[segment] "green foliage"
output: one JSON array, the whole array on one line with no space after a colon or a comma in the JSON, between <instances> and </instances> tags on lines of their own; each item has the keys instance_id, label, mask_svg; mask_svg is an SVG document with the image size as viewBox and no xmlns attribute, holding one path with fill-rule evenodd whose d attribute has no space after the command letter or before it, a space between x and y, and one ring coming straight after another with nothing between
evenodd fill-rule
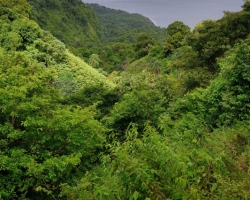
<instances>
[{"instance_id":1,"label":"green foliage","mask_svg":"<svg viewBox=\"0 0 250 200\"><path fill-rule=\"evenodd\" d=\"M41 30L39 26L36 23L21 15L16 15L16 17L10 20L14 12L14 11L4 6L2 9L4 13L0 18L2 22L0 28L0 43L3 48L8 51L25 51L25 53L30 59L34 59L38 61L42 67L46 68L47 67L54 68L58 73L58 77L56 81L56 86L61 89L63 94L66 95L70 93L73 93L81 89L85 85L99 83L104 83L112 87L112 84L107 81L105 76L101 74L96 70L87 65L84 61L72 55L66 49L65 45L61 42L53 37L49 32ZM72 81L66 80L62 74L66 74L72 76Z\"/></svg>"},{"instance_id":2,"label":"green foliage","mask_svg":"<svg viewBox=\"0 0 250 200\"><path fill-rule=\"evenodd\" d=\"M102 120L120 140L124 140L125 132L130 123L137 123L139 130L143 130L146 123L151 123L153 127L158 127L158 118L162 112L163 113L169 102L171 98L169 94L169 84L165 77L155 76L147 72L143 72L139 74L131 76L128 72L128 78L124 74L125 78L118 77L117 84L121 94L122 94L120 101L115 104L109 115L108 115Z\"/></svg>"},{"instance_id":3,"label":"green foliage","mask_svg":"<svg viewBox=\"0 0 250 200\"><path fill-rule=\"evenodd\" d=\"M91 54L89 60L89 64L93 67L95 68L98 67L100 60L99 56L96 54Z\"/></svg>"},{"instance_id":4,"label":"green foliage","mask_svg":"<svg viewBox=\"0 0 250 200\"><path fill-rule=\"evenodd\" d=\"M124 132L127 128L130 123L137 123L140 129L144 128L144 124L148 121L152 122L153 126L157 124L158 117L164 110L164 102L165 104L164 98L159 91L150 89L145 89L143 90L130 92L125 94L122 98L120 102L116 104L111 112L110 116L106 120L110 128L122 139Z\"/></svg>"},{"instance_id":5,"label":"green foliage","mask_svg":"<svg viewBox=\"0 0 250 200\"><path fill-rule=\"evenodd\" d=\"M170 58L167 64L167 67L171 72L179 81L183 90L186 92L191 91L196 88L199 87L206 87L209 83L209 82L213 77L213 76L206 67L204 67L198 57L198 53L191 48L193 47L187 46L182 46L174 51L170 57Z\"/></svg>"},{"instance_id":6,"label":"green foliage","mask_svg":"<svg viewBox=\"0 0 250 200\"><path fill-rule=\"evenodd\" d=\"M1 11L3 12L0 17L1 24L0 29L0 41L1 47L2 47L7 50L13 50L11 51L19 50L23 50L27 48L27 46L40 36L40 31L41 31L39 27L35 22L31 21L27 18L23 17L19 17L14 11L7 7L1 7Z\"/></svg>"},{"instance_id":7,"label":"green foliage","mask_svg":"<svg viewBox=\"0 0 250 200\"><path fill-rule=\"evenodd\" d=\"M219 19L219 23L221 23L221 29L224 34L225 35L229 38L231 46L232 45L233 45L239 41L237 40L244 39L249 35L249 26L250 22L249 18L250 12L246 10L243 9L243 11L237 12L236 13L226 12L224 17L220 20Z\"/></svg>"},{"instance_id":8,"label":"green foliage","mask_svg":"<svg viewBox=\"0 0 250 200\"><path fill-rule=\"evenodd\" d=\"M64 95L72 94L81 89L87 85L103 84L108 87L112 87L114 85L110 82L106 80L108 79L98 71L87 64L81 59L68 52L68 51L63 43L56 39L47 31L43 31L40 37L34 41L31 45L27 46L27 54L32 58L38 60L42 67L49 67L54 69L59 74L56 80L56 84L57 88L61 90Z\"/></svg>"},{"instance_id":9,"label":"green foliage","mask_svg":"<svg viewBox=\"0 0 250 200\"><path fill-rule=\"evenodd\" d=\"M130 61L134 60L135 56L135 54L132 44L120 43L121 42L117 43L113 43L109 45L103 45L101 49L98 50L101 60L100 67L102 68L109 73L113 72L114 71L119 71L126 70L127 67Z\"/></svg>"},{"instance_id":10,"label":"green foliage","mask_svg":"<svg viewBox=\"0 0 250 200\"><path fill-rule=\"evenodd\" d=\"M189 33L190 31L190 27L189 27L182 22L180 21L176 21L172 23L167 27L166 32L167 36L171 36L179 32L184 35Z\"/></svg>"},{"instance_id":11,"label":"green foliage","mask_svg":"<svg viewBox=\"0 0 250 200\"><path fill-rule=\"evenodd\" d=\"M33 41L33 43L27 47L27 53L31 58L35 59L44 67L51 67L56 65L60 63L65 63L66 61L66 48L64 44L58 40L53 37L50 33L46 31L42 31L41 33L41 37Z\"/></svg>"},{"instance_id":12,"label":"green foliage","mask_svg":"<svg viewBox=\"0 0 250 200\"><path fill-rule=\"evenodd\" d=\"M116 88L106 88L104 84L100 84L98 85L90 85L85 87L81 90L71 95L66 97L63 101L63 104L73 105L82 107L83 108L91 106L96 105L96 107L99 111L100 116L97 117L101 118L108 114L115 103L119 101L120 97L120 96Z\"/></svg>"},{"instance_id":13,"label":"green foliage","mask_svg":"<svg viewBox=\"0 0 250 200\"><path fill-rule=\"evenodd\" d=\"M103 41L120 41L111 43L93 43L92 39L97 38L93 12L79 0L65 1L51 0L45 1L31 0L33 17L41 20L49 28L58 22L58 38L62 33L64 39L70 41L72 34L76 37L73 43L68 43L76 53L87 59L92 66L104 68L108 72L125 69L122 73L114 72L107 78L104 70L92 68L82 60L69 52L63 43L53 37L48 31L42 31L34 21L29 20L30 8L25 1L14 1L8 2L0 0L0 153L0 199L117 199L146 200L155 199L249 199L250 139L250 106L249 102L250 92L250 38L245 39L249 33L248 0L243 6L243 11L235 13L226 12L224 17L217 21L207 20L197 25L191 34L189 28L181 22L176 22L168 26L166 44L172 51L164 55L164 49L160 41L162 30L158 32L160 39L155 39L157 28L144 18L94 5L101 16L107 17L104 21L113 17L110 23L106 21L103 26ZM124 27L130 27L130 31L113 28L117 22L122 22ZM140 20L145 20L141 27L135 27ZM77 34L76 27L85 31ZM127 19L134 21L129 26ZM49 24L48 17L54 17ZM146 27L145 34L139 34ZM110 32L110 40L105 36ZM120 20L123 15L129 18ZM64 33L67 27L71 32Z\"/></svg>"},{"instance_id":14,"label":"green foliage","mask_svg":"<svg viewBox=\"0 0 250 200\"><path fill-rule=\"evenodd\" d=\"M248 0L245 0L245 2L243 6L242 5L243 11L250 11L250 4Z\"/></svg>"},{"instance_id":15,"label":"green foliage","mask_svg":"<svg viewBox=\"0 0 250 200\"><path fill-rule=\"evenodd\" d=\"M148 126L145 130L145 134L143 138L140 139L135 136L139 133L133 125L127 133L127 140L122 144L115 142L111 149L112 156L103 156L103 162L101 166L103 168L98 168L95 170L96 176L94 177L89 174L86 175L79 184L74 189L68 185L64 185L63 194L66 194L69 199L79 198L86 199L96 198L97 199L166 199L168 191L164 190L169 186L172 185L171 180L169 175L173 173L176 174L179 170L173 171L179 167L172 170L167 168L174 160L173 152L170 150L168 145L164 145L163 139L155 130ZM169 179L165 179L165 177L169 177ZM89 186L92 185L92 190Z\"/></svg>"},{"instance_id":16,"label":"green foliage","mask_svg":"<svg viewBox=\"0 0 250 200\"><path fill-rule=\"evenodd\" d=\"M86 174L77 186L63 185L62 195L66 195L68 199L172 199L229 199L232 197L235 199L248 199L250 194L247 189L249 185L247 168L249 166L247 153L249 150L247 146L249 141L249 127L245 126L241 126L239 134L235 135L235 131L239 128L224 130L220 130L209 136L206 135L201 145L192 137L193 133L198 126L194 125L192 129L184 130L189 137L184 138L176 135L174 139L167 135L161 135L151 127L147 125L144 130L143 137L136 137L140 134L133 124L127 132L126 140L124 143L114 142L111 147L111 154L102 156L102 164L91 172ZM240 177L236 175L240 171L244 171Z\"/></svg>"},{"instance_id":17,"label":"green foliage","mask_svg":"<svg viewBox=\"0 0 250 200\"><path fill-rule=\"evenodd\" d=\"M213 78L219 74L220 68L217 61L220 58L239 41L246 38L249 33L249 12L245 9L242 11L234 13L230 12L226 12L223 18L219 20L206 20L197 24L191 33L188 33L189 29L180 22L176 22L170 25L167 29L168 34L165 45L163 47L164 50L169 59L167 66L168 70L164 70L164 72L173 73L179 80L185 91L186 92L191 91L198 87L206 87ZM183 29L182 34L178 31Z\"/></svg>"},{"instance_id":18,"label":"green foliage","mask_svg":"<svg viewBox=\"0 0 250 200\"><path fill-rule=\"evenodd\" d=\"M216 170L218 183L216 190L216 198L227 199L249 199L250 195L248 188L249 186L249 139L249 132L250 134L249 125L249 121L244 121L240 123L238 122L236 126L232 128L226 128L217 130L212 136L207 138L207 147L212 153L217 154L224 163L225 168L217 171Z\"/></svg>"},{"instance_id":19,"label":"green foliage","mask_svg":"<svg viewBox=\"0 0 250 200\"><path fill-rule=\"evenodd\" d=\"M143 34L139 35L136 39L136 43L135 41L134 48L136 53L136 57L139 58L143 57L149 54L150 50L155 43L152 37L148 34Z\"/></svg>"},{"instance_id":20,"label":"green foliage","mask_svg":"<svg viewBox=\"0 0 250 200\"><path fill-rule=\"evenodd\" d=\"M249 52L250 40L248 37L245 41L235 46L236 47L230 50L224 58L220 60L221 72L219 76L211 82L211 85L207 89L199 90L193 93L188 94L182 99L173 104L169 111L170 111L172 119L176 120L176 113L186 114L190 112L195 114L206 125L211 128L215 128L219 127L223 125L231 125L235 124L238 120L242 121L249 120L250 113L249 112L249 96L250 98L249 87L250 83L249 76L250 72L249 61ZM178 118L182 116L177 116Z\"/></svg>"},{"instance_id":21,"label":"green foliage","mask_svg":"<svg viewBox=\"0 0 250 200\"><path fill-rule=\"evenodd\" d=\"M55 68L58 72L71 73L73 74L74 80L77 84L77 89L79 90L85 87L86 86L94 85L103 84L106 86L104 87L110 88L115 87L113 83L107 80L107 77L102 74L97 70L93 68L87 64L81 59L68 52L66 52L67 59L66 63L61 65L55 66Z\"/></svg>"},{"instance_id":22,"label":"green foliage","mask_svg":"<svg viewBox=\"0 0 250 200\"><path fill-rule=\"evenodd\" d=\"M240 44L236 45L226 57L219 62L222 68L221 79L213 82L211 86L205 94L204 98L207 99L208 115L208 121L214 125L228 124L232 124L237 120L249 120L250 103L249 105L250 89L250 67L249 63L250 45L250 37Z\"/></svg>"},{"instance_id":23,"label":"green foliage","mask_svg":"<svg viewBox=\"0 0 250 200\"><path fill-rule=\"evenodd\" d=\"M94 119L94 113L93 108L79 109L60 105L60 96L58 91L54 89L53 82L55 75L53 71L49 69L42 69L40 65L34 60L32 60L23 53L14 53L10 55L7 52L1 51L1 63L0 90L1 94L0 101L0 111L1 115L0 120L1 139L0 168L1 183L0 196L5 199L22 198L33 198L34 196L52 196L57 195L60 183L70 181L73 177L80 163L82 171L89 165L88 161L83 160L91 155L96 148L99 148L104 140L103 134L105 129L101 124Z\"/></svg>"},{"instance_id":24,"label":"green foliage","mask_svg":"<svg viewBox=\"0 0 250 200\"><path fill-rule=\"evenodd\" d=\"M201 23L197 24L192 33L188 38L187 42L198 54L198 56L201 61L210 71L214 73L218 70L218 66L216 63L216 59L221 56L232 46L240 39L246 38L249 33L249 13L246 9L242 11L233 13L229 12L225 12L224 18L216 21L212 20L206 20Z\"/></svg>"},{"instance_id":25,"label":"green foliage","mask_svg":"<svg viewBox=\"0 0 250 200\"><path fill-rule=\"evenodd\" d=\"M130 63L137 58L144 56L151 52L151 48L153 48L151 40L149 42L150 45L146 44L138 48L134 47L137 46L136 41L143 33L147 33L151 39L152 37L155 45L157 43L162 44L164 40L165 34L165 29L155 26L149 19L142 16L138 14L130 14L126 12L119 10L110 9L96 4L89 4L95 11L97 15L102 23L102 25L104 36L102 40L106 45L102 46L100 51L98 49L98 54L103 61L100 65L103 69L109 73L114 70L119 71L126 70ZM135 44L133 49L132 44ZM106 43L111 43L110 45Z\"/></svg>"},{"instance_id":26,"label":"green foliage","mask_svg":"<svg viewBox=\"0 0 250 200\"><path fill-rule=\"evenodd\" d=\"M7 10L10 12L12 12L12 14L11 18L18 15L22 15L29 18L31 10L30 6L26 0L12 0L10 1L0 0L0 4L1 16L6 8L10 9L13 11Z\"/></svg>"},{"instance_id":27,"label":"green foliage","mask_svg":"<svg viewBox=\"0 0 250 200\"><path fill-rule=\"evenodd\" d=\"M222 56L224 52L228 49L229 41L229 40L228 36L224 34L220 25L221 24L216 21L212 20L206 20L201 23L196 25L196 26L193 31L193 33L188 39L190 44L194 50L198 52L198 56L201 61L204 62L203 65L208 66L212 72L216 70L216 58Z\"/></svg>"},{"instance_id":28,"label":"green foliage","mask_svg":"<svg viewBox=\"0 0 250 200\"><path fill-rule=\"evenodd\" d=\"M190 27L189 27L182 22L178 21L175 21L167 27L166 32L167 34L166 41L163 48L166 55L170 54L172 52L176 49L184 45L184 41L185 37L187 37L190 32Z\"/></svg>"},{"instance_id":29,"label":"green foliage","mask_svg":"<svg viewBox=\"0 0 250 200\"><path fill-rule=\"evenodd\" d=\"M85 62L69 53L66 49L64 44L57 40L48 32L42 31L36 23L30 20L21 13L17 14L14 9L22 9L21 5L14 5L5 3L9 8L1 6L1 13L0 40L1 44L0 55L0 134L0 198L7 199L56 199L60 191L60 184L70 182L74 179L78 179L80 174L87 170L97 161L98 157L95 152L102 147L105 138L104 133L107 129L95 119L96 107L81 107L61 104L63 98L60 94L67 95L75 92L85 85L104 83L104 88L113 86L103 75L89 66Z\"/></svg>"},{"instance_id":30,"label":"green foliage","mask_svg":"<svg viewBox=\"0 0 250 200\"><path fill-rule=\"evenodd\" d=\"M99 23L96 17L94 12L80 0L73 0L69 1L65 0L48 0L44 1L34 0L28 0L32 7L32 16L34 20L36 20L42 29L49 31L55 36L67 45L73 47L82 46L86 46L85 42L94 40L98 38L99 32Z\"/></svg>"},{"instance_id":31,"label":"green foliage","mask_svg":"<svg viewBox=\"0 0 250 200\"><path fill-rule=\"evenodd\" d=\"M135 53L132 45L136 40L137 36L145 32L149 33L155 39L157 43L163 43L165 35L165 29L155 26L149 19L137 14L133 14L104 7L97 4L92 4L84 5L80 0L74 0L71 2L65 1L51 0L44 2L36 0L31 0L29 1L32 6L32 13L33 19L35 19L43 29L51 32L55 36L66 44L74 54L88 60L92 54L96 54L99 56L100 60L98 67L109 73L115 70L117 71L121 71L127 67L129 63L135 59ZM146 46L147 49L141 49L139 54L143 55L150 50L150 47ZM95 12L95 13L89 8L91 7Z\"/></svg>"}]
</instances>

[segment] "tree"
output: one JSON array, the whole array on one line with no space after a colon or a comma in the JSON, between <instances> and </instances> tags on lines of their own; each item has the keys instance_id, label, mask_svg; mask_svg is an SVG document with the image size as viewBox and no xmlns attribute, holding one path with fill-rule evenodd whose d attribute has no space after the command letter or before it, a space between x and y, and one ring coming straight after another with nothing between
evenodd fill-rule
<instances>
[{"instance_id":1,"label":"tree","mask_svg":"<svg viewBox=\"0 0 250 200\"><path fill-rule=\"evenodd\" d=\"M167 85L164 85L162 89L158 80L162 80L158 77L154 77L156 76L151 73L147 72L143 72L139 75L132 75L128 73L129 77L118 80L123 83L118 83L120 91L123 95L121 96L120 101L115 104L108 115L104 117L103 121L112 132L116 135L119 140L124 140L125 136L125 132L130 124L131 123L137 124L140 131L144 128L147 122L153 124L151 125L157 127L159 115L163 112L167 106L169 101L167 91Z\"/></svg>"},{"instance_id":2,"label":"tree","mask_svg":"<svg viewBox=\"0 0 250 200\"><path fill-rule=\"evenodd\" d=\"M29 17L31 12L31 7L29 3L25 0L12 0L10 1L0 0L1 10L2 12L3 10L1 9L6 8L8 8L12 10L13 11L12 13L12 17L19 15L22 15L26 17Z\"/></svg>"},{"instance_id":3,"label":"tree","mask_svg":"<svg viewBox=\"0 0 250 200\"><path fill-rule=\"evenodd\" d=\"M72 182L73 176L77 177L78 170L85 171L89 165L89 155L94 162L93 152L98 148L101 147L104 140L104 134L105 128L98 122L94 118L94 108L89 108L81 109L68 106L64 106L60 104L61 98L60 94L54 87L54 72L48 68L43 69L37 61L30 58L22 52L13 52L11 54L0 49L0 68L1 72L0 79L0 130L1 134L0 139L0 196L4 199L27 199L52 197L57 196L60 189L60 183Z\"/></svg>"},{"instance_id":4,"label":"tree","mask_svg":"<svg viewBox=\"0 0 250 200\"><path fill-rule=\"evenodd\" d=\"M175 21L175 22L169 25L166 30L167 35L165 44L164 44L163 48L166 55L170 54L172 52L176 49L184 45L184 38L187 37L190 32L190 27L189 27L182 22L178 21Z\"/></svg>"},{"instance_id":5,"label":"tree","mask_svg":"<svg viewBox=\"0 0 250 200\"><path fill-rule=\"evenodd\" d=\"M136 41L134 45L134 50L135 48L136 55L138 59L145 56L149 54L150 49L155 43L152 37L148 34L145 33L140 35L136 38Z\"/></svg>"},{"instance_id":6,"label":"tree","mask_svg":"<svg viewBox=\"0 0 250 200\"><path fill-rule=\"evenodd\" d=\"M91 54L89 60L89 64L93 67L95 68L99 66L100 59L98 55L96 54Z\"/></svg>"},{"instance_id":7,"label":"tree","mask_svg":"<svg viewBox=\"0 0 250 200\"><path fill-rule=\"evenodd\" d=\"M233 124L238 120L249 120L250 116L250 105L249 101L250 95L250 66L249 64L250 60L248 56L250 53L250 38L248 37L245 41L235 46L227 55L227 57L221 60L220 63L222 70L218 80L212 82L210 88L206 92L204 98L206 102L208 108L207 113L207 121L215 127L223 125L229 125Z\"/></svg>"},{"instance_id":8,"label":"tree","mask_svg":"<svg viewBox=\"0 0 250 200\"><path fill-rule=\"evenodd\" d=\"M156 60L158 59L151 58L149 61L149 66L151 70L152 70L155 75L158 75L161 71L162 66L161 65L160 61Z\"/></svg>"},{"instance_id":9,"label":"tree","mask_svg":"<svg viewBox=\"0 0 250 200\"><path fill-rule=\"evenodd\" d=\"M174 51L170 58L169 62L167 64L168 67L171 71L179 80L182 86L182 89L187 92L192 90L198 87L206 87L209 83L213 76L212 75L207 68L203 67L203 64L198 57L198 53L190 46L182 46Z\"/></svg>"},{"instance_id":10,"label":"tree","mask_svg":"<svg viewBox=\"0 0 250 200\"><path fill-rule=\"evenodd\" d=\"M243 11L250 11L250 1L248 0L244 0L244 3L242 7L243 9Z\"/></svg>"},{"instance_id":11,"label":"tree","mask_svg":"<svg viewBox=\"0 0 250 200\"><path fill-rule=\"evenodd\" d=\"M12 3L0 2L1 10L0 9L1 14L0 19L2 25L0 28L0 43L3 48L7 50L11 50L13 51L18 50L22 50L26 49L27 45L30 45L34 40L38 38L41 32L39 31L41 31L39 27L35 22L30 20L22 15L21 14L25 15L26 11L23 11L24 8L18 4L14 6L15 5L11 4L16 1L11 1ZM26 3L22 1L19 3L23 2L25 7ZM16 8L17 10L18 11L14 12Z\"/></svg>"},{"instance_id":12,"label":"tree","mask_svg":"<svg viewBox=\"0 0 250 200\"><path fill-rule=\"evenodd\" d=\"M182 22L180 21L176 21L172 23L167 27L166 32L167 36L171 36L174 35L174 34L179 32L184 35L189 33L190 31L190 27L189 27Z\"/></svg>"}]
</instances>

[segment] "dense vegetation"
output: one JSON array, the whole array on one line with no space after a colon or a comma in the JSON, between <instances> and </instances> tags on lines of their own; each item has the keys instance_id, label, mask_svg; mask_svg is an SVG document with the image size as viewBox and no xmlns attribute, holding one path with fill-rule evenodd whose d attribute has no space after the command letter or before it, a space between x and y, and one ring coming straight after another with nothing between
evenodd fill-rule
<instances>
[{"instance_id":1,"label":"dense vegetation","mask_svg":"<svg viewBox=\"0 0 250 200\"><path fill-rule=\"evenodd\" d=\"M84 4L80 1L68 1L50 0L45 2L34 0L28 0L32 6L32 18L36 20L43 30L49 30L52 34L65 43L68 48L75 54L83 58L95 68L101 68L104 72L110 73L114 70L121 71L127 63L133 61L136 56L133 45L140 34L146 33L152 35L152 36L156 42L162 44L165 38L165 29L156 26L147 18L138 14L130 14L126 12L107 8L96 4ZM92 65L93 55L99 61Z\"/></svg>"},{"instance_id":2,"label":"dense vegetation","mask_svg":"<svg viewBox=\"0 0 250 200\"><path fill-rule=\"evenodd\" d=\"M44 1L34 0L29 0L29 2L32 7L32 18L37 21L42 28L51 32L56 37L69 46L75 47L76 46L83 46L92 42L99 37L100 32L100 24L93 11L80 0L60 0L62 1L54 0L48 0Z\"/></svg>"},{"instance_id":3,"label":"dense vegetation","mask_svg":"<svg viewBox=\"0 0 250 200\"><path fill-rule=\"evenodd\" d=\"M191 31L189 27L178 21L171 24L165 30L156 27L152 24L142 32L132 26L126 26L128 20L139 20L140 24L145 18L91 4L97 14L78 0L61 1L51 0L44 2L36 0L15 0L10 1L0 0L0 199L101 199L158 200L173 199L250 199L250 29L250 1L245 1L242 11L234 13L226 12L223 18L217 21L207 20L200 23ZM117 28L116 24L123 20L127 31ZM89 64L70 52L68 48L87 60ZM84 42L79 47L75 45L78 40ZM165 39L163 43L161 30L165 32ZM117 16L113 22L109 20L113 16ZM105 20L100 20L100 16L106 16ZM113 38L106 39L109 33ZM41 19L42 12L47 14ZM66 45L57 39L53 36L61 39Z\"/></svg>"}]
</instances>

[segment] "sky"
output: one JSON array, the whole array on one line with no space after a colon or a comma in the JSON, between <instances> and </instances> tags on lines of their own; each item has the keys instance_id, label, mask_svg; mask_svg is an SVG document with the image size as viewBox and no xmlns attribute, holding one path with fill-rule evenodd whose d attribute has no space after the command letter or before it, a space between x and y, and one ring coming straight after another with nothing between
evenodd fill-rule
<instances>
[{"instance_id":1,"label":"sky","mask_svg":"<svg viewBox=\"0 0 250 200\"><path fill-rule=\"evenodd\" d=\"M143 15L149 18L157 25L163 27L167 27L171 23L178 20L183 22L192 28L199 22L203 20L210 19L218 19L223 17L223 11L240 11L243 4L243 0L83 0L84 3L97 3L104 6L111 8L123 10L132 13L138 13Z\"/></svg>"}]
</instances>

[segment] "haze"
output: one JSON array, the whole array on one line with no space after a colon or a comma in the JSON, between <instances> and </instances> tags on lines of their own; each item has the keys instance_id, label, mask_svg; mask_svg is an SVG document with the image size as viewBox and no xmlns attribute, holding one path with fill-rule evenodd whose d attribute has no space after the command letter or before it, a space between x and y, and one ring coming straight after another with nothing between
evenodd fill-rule
<instances>
[{"instance_id":1,"label":"haze","mask_svg":"<svg viewBox=\"0 0 250 200\"><path fill-rule=\"evenodd\" d=\"M83 0L84 3L97 3L104 6L111 8L123 10L132 13L138 13L143 15L149 18L157 25L163 27L167 27L171 23L178 20L183 22L192 28L199 22L203 20L210 19L219 19L224 15L223 11L240 11L243 4L243 0Z\"/></svg>"}]
</instances>

